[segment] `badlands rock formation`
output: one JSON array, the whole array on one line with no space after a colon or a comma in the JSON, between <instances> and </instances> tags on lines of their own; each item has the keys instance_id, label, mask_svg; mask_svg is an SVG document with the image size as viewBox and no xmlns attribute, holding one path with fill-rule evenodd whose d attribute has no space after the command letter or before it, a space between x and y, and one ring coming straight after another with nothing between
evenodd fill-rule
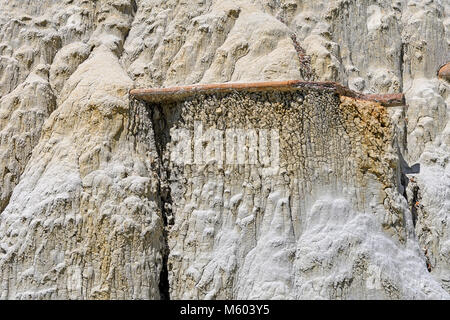
<instances>
[{"instance_id":1,"label":"badlands rock formation","mask_svg":"<svg viewBox=\"0 0 450 320\"><path fill-rule=\"evenodd\" d=\"M348 299L353 298L450 299L450 83L447 77L438 76L438 70L450 60L450 4L448 0L319 0L167 0L13 0L0 2L0 296L4 299L106 299L215 298ZM257 123L268 128L282 126L281 134L295 135L307 124L317 141L284 139L296 147L311 148L335 143L338 134L344 143L324 150L330 153L301 153L293 147L281 159L311 172L302 175L290 168L264 180L263 174L245 168L228 178L225 171L187 171L168 160L170 128L191 128L195 120L203 120L205 128L224 119L247 128ZM386 108L378 104L312 90L263 96L268 105L245 94L199 96L187 101L152 104L132 99L129 89L205 83L281 80L289 79L335 81L363 93L405 93L406 107ZM321 186L326 172L314 178L314 168L324 169L323 163L332 165L332 190L296 181L311 177ZM320 117L307 116L315 113L313 106L322 106ZM323 136L322 128L334 128ZM303 110L305 117L294 118Z\"/></svg>"}]
</instances>

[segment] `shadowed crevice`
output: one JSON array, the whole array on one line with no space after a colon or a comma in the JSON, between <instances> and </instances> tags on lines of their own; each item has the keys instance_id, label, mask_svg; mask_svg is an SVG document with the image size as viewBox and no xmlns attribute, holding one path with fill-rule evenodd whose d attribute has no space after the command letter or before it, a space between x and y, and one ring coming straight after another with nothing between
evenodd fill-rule
<instances>
[{"instance_id":1,"label":"shadowed crevice","mask_svg":"<svg viewBox=\"0 0 450 320\"><path fill-rule=\"evenodd\" d=\"M168 235L170 227L173 225L172 206L172 201L171 192L168 181L170 174L167 167L164 162L163 155L165 146L170 139L170 135L164 130L167 126L165 119L162 115L162 107L159 105L151 109L146 103L146 107L150 114L150 118L152 123L159 163L159 178L160 180L158 193L160 197L160 203L163 222L164 223L163 238L164 239L162 253L162 266L160 275L159 288L161 300L170 300L170 287L168 269L168 258L170 253L170 249L168 243Z\"/></svg>"},{"instance_id":2,"label":"shadowed crevice","mask_svg":"<svg viewBox=\"0 0 450 320\"><path fill-rule=\"evenodd\" d=\"M132 133L135 137L134 142L134 146L136 149L138 144L150 144L148 147L157 159L157 164L154 168L158 176L157 194L158 196L156 200L160 209L162 222L163 222L160 254L162 256L158 287L161 300L170 300L170 289L167 264L169 254L168 237L168 226L171 220L167 218L171 216L171 199L170 190L167 189L166 174L162 164L161 151L161 145L159 142L159 137L156 132L155 126L153 119L155 111L148 106L144 101L140 101L130 97L128 131ZM159 123L156 123L157 128Z\"/></svg>"}]
</instances>

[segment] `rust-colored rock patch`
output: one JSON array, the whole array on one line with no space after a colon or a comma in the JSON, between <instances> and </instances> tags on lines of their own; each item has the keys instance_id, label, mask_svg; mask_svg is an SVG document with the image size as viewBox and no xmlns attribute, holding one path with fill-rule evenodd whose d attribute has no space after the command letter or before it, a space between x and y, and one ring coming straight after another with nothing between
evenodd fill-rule
<instances>
[{"instance_id":1,"label":"rust-colored rock patch","mask_svg":"<svg viewBox=\"0 0 450 320\"><path fill-rule=\"evenodd\" d=\"M356 92L346 87L334 82L318 82L295 80L289 80L285 81L275 81L247 83L231 83L209 84L202 84L164 88L134 89L129 93L136 98L150 102L177 101L185 99L189 96L201 93L205 94L217 92L246 91L256 92L276 90L281 91L291 91L302 88L320 89L334 92L340 96L346 96L361 100L375 101L384 106L388 107L404 105L405 103L403 94L364 94Z\"/></svg>"},{"instance_id":2,"label":"rust-colored rock patch","mask_svg":"<svg viewBox=\"0 0 450 320\"><path fill-rule=\"evenodd\" d=\"M438 71L438 77L441 79L448 81L450 81L450 62L449 62L442 66L441 66L439 70Z\"/></svg>"}]
</instances>

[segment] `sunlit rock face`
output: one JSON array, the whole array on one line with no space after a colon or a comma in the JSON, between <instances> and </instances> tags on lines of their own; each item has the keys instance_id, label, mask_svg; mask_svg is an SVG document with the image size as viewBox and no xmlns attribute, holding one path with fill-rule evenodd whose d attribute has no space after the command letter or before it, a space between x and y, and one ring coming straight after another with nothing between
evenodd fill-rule
<instances>
[{"instance_id":1,"label":"sunlit rock face","mask_svg":"<svg viewBox=\"0 0 450 320\"><path fill-rule=\"evenodd\" d=\"M171 191L171 198L166 201L170 208L168 242L170 252L168 258L170 293L173 298L194 299L216 298L225 299L241 298L262 299L341 298L444 298L446 293L430 275L421 272L425 266L417 247L411 246L411 216L406 201L399 193L401 186L398 140L402 136L391 122L387 109L377 104L338 96L324 89L298 89L290 92L239 92L195 95L180 102L150 103L157 143L163 163L165 182ZM406 274L414 274L422 285L409 287ZM403 253L395 258L386 254L385 250Z\"/></svg>"},{"instance_id":2,"label":"sunlit rock face","mask_svg":"<svg viewBox=\"0 0 450 320\"><path fill-rule=\"evenodd\" d=\"M0 2L0 296L4 299L66 299L255 298L344 298L450 298L450 166L449 81L441 67L450 61L450 4L445 1L368 1L224 0L186 1L172 0L26 1L13 0ZM171 161L169 155L182 128L192 133L196 121L203 123L203 132L210 128L278 130L281 144L279 171L255 165L238 165L235 171L213 164L182 166ZM307 78L311 80L332 80L364 93L405 93L407 107L385 108L377 104L316 91L265 94L200 95L189 100L155 105L132 101L128 91L134 87L161 87L199 83L265 81ZM407 169L419 163L420 171Z\"/></svg>"}]
</instances>

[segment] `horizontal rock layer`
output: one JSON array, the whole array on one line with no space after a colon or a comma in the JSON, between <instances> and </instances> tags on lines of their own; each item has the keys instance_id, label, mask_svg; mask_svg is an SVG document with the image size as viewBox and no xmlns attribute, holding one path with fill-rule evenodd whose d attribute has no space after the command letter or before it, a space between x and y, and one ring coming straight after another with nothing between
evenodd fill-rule
<instances>
[{"instance_id":1,"label":"horizontal rock layer","mask_svg":"<svg viewBox=\"0 0 450 320\"><path fill-rule=\"evenodd\" d=\"M400 106L405 104L404 94L363 94L356 92L334 82L310 82L298 80L259 82L255 83L234 83L212 84L206 84L183 86L164 88L134 89L130 91L131 95L139 99L149 102L168 101L181 100L187 97L205 93L227 92L234 91L251 91L255 92L264 91L293 91L299 88L316 88L320 90L335 92L339 95L357 98L363 100L370 100L378 102L384 106Z\"/></svg>"}]
</instances>

